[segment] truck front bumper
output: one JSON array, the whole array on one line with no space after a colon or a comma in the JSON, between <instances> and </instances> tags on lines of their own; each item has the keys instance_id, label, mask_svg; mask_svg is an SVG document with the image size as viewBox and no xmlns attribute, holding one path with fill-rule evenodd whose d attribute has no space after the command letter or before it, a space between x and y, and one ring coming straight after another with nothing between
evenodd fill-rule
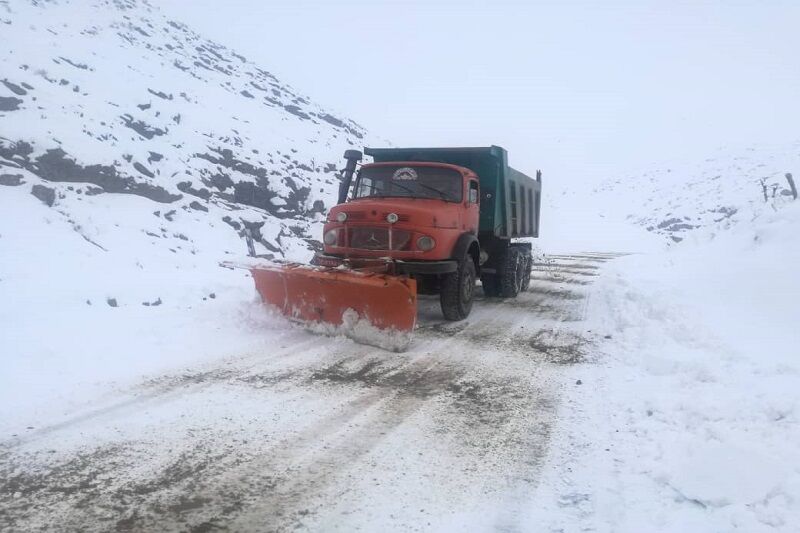
<instances>
[{"instance_id":1,"label":"truck front bumper","mask_svg":"<svg viewBox=\"0 0 800 533\"><path fill-rule=\"evenodd\" d=\"M317 254L311 264L334 268L341 267L356 269L380 271L384 270L402 275L411 275L415 274L432 275L451 273L456 271L458 267L457 261L453 260L423 261L407 261L388 258L346 258L333 255Z\"/></svg>"}]
</instances>

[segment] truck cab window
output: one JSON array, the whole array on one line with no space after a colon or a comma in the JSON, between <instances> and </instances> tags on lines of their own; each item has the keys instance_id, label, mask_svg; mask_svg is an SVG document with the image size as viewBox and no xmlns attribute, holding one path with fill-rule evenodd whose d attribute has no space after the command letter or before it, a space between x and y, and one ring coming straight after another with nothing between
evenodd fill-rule
<instances>
[{"instance_id":1,"label":"truck cab window","mask_svg":"<svg viewBox=\"0 0 800 533\"><path fill-rule=\"evenodd\" d=\"M354 199L385 197L431 199L457 203L463 202L463 178L461 173L456 169L429 165L377 165L362 168L356 181Z\"/></svg>"},{"instance_id":2,"label":"truck cab window","mask_svg":"<svg viewBox=\"0 0 800 533\"><path fill-rule=\"evenodd\" d=\"M477 181L471 180L469 183L469 196L468 200L470 204L477 204L479 196L478 185Z\"/></svg>"}]
</instances>

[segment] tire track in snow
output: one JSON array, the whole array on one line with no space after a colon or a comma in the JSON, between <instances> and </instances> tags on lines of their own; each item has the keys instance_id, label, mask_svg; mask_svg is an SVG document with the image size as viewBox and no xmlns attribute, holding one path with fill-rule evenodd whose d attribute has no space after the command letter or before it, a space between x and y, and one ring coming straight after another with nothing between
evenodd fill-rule
<instances>
[{"instance_id":1,"label":"tire track in snow","mask_svg":"<svg viewBox=\"0 0 800 533\"><path fill-rule=\"evenodd\" d=\"M146 381L129 397L72 417L37 432L32 438L0 444L0 527L15 529L134 530L151 529L211 530L215 528L264 530L368 528L374 520L392 527L420 528L459 508L495 500L512 509L496 519L495 528L514 531L515 508L533 492L546 453L559 400L558 365L582 363L593 342L580 328L587 288L596 266L613 259L611 254L552 256L535 268L530 289L515 300L478 300L469 321L455 324L428 318L438 302L423 300L419 333L409 353L392 354L339 339L327 339L300 333L293 343L267 357L255 354ZM103 435L96 444L70 448L58 440L75 433ZM141 418L135 425L126 418Z\"/></svg>"}]
</instances>

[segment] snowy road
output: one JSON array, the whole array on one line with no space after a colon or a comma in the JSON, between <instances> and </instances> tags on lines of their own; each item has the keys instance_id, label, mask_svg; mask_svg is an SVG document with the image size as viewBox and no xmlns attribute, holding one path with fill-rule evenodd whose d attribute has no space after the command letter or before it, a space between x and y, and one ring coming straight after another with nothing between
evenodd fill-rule
<instances>
[{"instance_id":1,"label":"snowy road","mask_svg":"<svg viewBox=\"0 0 800 533\"><path fill-rule=\"evenodd\" d=\"M522 529L522 513L533 497L539 472L547 460L549 441L560 402L575 384L565 382L564 366L590 362L597 337L582 323L589 286L611 254L583 254L553 257L536 266L529 291L514 300L477 302L469 321L448 324L440 319L437 300L421 301L420 326L410 351L398 355L342 339L320 337L291 326L276 335L271 351L243 354L149 380L106 396L48 426L34 428L0 443L0 530L295 530L373 530L488 529L510 531Z\"/></svg>"}]
</instances>

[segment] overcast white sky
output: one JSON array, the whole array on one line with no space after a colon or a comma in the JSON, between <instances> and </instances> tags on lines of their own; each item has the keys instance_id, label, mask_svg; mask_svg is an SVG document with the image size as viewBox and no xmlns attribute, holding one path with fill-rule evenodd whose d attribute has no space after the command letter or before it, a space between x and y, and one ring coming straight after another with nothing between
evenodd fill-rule
<instances>
[{"instance_id":1,"label":"overcast white sky","mask_svg":"<svg viewBox=\"0 0 800 533\"><path fill-rule=\"evenodd\" d=\"M704 156L723 145L800 140L800 1L705 2L643 1L460 2L436 0L385 1L233 0L151 0L170 15L242 53L327 108L338 111L398 145L502 145L509 150L512 165L530 173L539 166L548 175L570 180L587 173L608 174L652 161Z\"/></svg>"}]
</instances>

